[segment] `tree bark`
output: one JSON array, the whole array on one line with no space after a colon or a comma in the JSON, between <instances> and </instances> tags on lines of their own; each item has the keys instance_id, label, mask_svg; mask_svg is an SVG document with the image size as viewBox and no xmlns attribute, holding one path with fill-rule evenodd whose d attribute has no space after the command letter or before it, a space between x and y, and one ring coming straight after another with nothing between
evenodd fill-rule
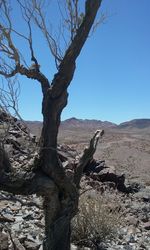
<instances>
[{"instance_id":1,"label":"tree bark","mask_svg":"<svg viewBox=\"0 0 150 250\"><path fill-rule=\"evenodd\" d=\"M70 225L70 221L67 221L67 218L63 217L65 218L59 222L57 226L55 224L54 228L52 225L48 233L48 237L44 243L43 248L43 250L54 250L52 249L59 250L70 250L70 242L71 234ZM63 230L60 230L60 228L63 228Z\"/></svg>"},{"instance_id":2,"label":"tree bark","mask_svg":"<svg viewBox=\"0 0 150 250\"><path fill-rule=\"evenodd\" d=\"M44 241L43 248L43 250L66 250L70 250L70 235L71 237L70 222L72 217L71 210L70 213L62 209L59 203L59 198L56 194L51 200L47 199L45 199L44 205L45 213L45 233L46 237Z\"/></svg>"}]
</instances>

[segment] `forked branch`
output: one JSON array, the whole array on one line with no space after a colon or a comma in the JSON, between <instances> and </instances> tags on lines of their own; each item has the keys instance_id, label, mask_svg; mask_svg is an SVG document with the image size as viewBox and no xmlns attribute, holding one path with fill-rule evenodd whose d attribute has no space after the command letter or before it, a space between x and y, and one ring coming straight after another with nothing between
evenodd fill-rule
<instances>
[{"instance_id":1,"label":"forked branch","mask_svg":"<svg viewBox=\"0 0 150 250\"><path fill-rule=\"evenodd\" d=\"M66 51L66 52L61 63L60 64L58 73L55 76L52 82L52 86L51 94L53 98L60 96L60 95L69 85L72 79L75 69L75 64L76 60L80 53L88 37L90 31L95 19L96 15L101 4L102 0L97 0L93 1L89 0L86 0L85 7L85 15L81 24L78 29L77 28L76 34L70 45ZM63 80L61 82L59 81L60 77L60 75Z\"/></svg>"},{"instance_id":2,"label":"forked branch","mask_svg":"<svg viewBox=\"0 0 150 250\"><path fill-rule=\"evenodd\" d=\"M83 153L83 154L80 159L75 171L74 178L74 182L78 188L82 175L83 171L85 167L93 158L93 156L96 150L98 142L101 136L102 137L104 134L104 130L97 130L94 135L90 141L90 143L88 147L86 147Z\"/></svg>"}]
</instances>

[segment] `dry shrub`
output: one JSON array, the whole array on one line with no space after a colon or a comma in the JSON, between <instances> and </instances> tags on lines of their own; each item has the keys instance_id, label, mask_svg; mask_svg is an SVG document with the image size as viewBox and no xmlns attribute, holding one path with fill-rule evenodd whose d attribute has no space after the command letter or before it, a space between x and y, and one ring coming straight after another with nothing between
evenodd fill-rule
<instances>
[{"instance_id":1,"label":"dry shrub","mask_svg":"<svg viewBox=\"0 0 150 250\"><path fill-rule=\"evenodd\" d=\"M94 196L93 196L85 194L80 198L79 207L79 212L75 217L72 222L72 243L73 241L76 245L83 246L88 246L97 247L100 243L105 242L112 239L117 235L117 231L121 225L123 220L122 219L120 209L120 205L114 200L110 200L110 197L107 198L106 196L100 196L100 194L94 194Z\"/></svg>"}]
</instances>

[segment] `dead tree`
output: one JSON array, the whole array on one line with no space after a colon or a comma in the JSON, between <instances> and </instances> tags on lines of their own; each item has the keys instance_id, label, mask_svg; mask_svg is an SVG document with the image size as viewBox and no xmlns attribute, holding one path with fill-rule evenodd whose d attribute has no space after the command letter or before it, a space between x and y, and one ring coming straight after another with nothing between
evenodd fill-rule
<instances>
[{"instance_id":1,"label":"dead tree","mask_svg":"<svg viewBox=\"0 0 150 250\"><path fill-rule=\"evenodd\" d=\"M0 0L2 18L0 22L0 51L3 56L0 60L0 74L5 78L11 78L19 74L31 79L37 80L40 83L43 95L42 105L43 125L40 141L40 148L38 160L33 165L31 171L26 173L22 170L16 173L12 166L10 167L9 159L2 149L3 155L3 160L0 161L0 189L16 194L22 194L27 195L35 193L44 197L45 223L45 239L43 245L45 250L59 250L61 245L62 250L70 250L70 223L73 216L77 213L79 193L79 186L83 170L88 161L93 157L99 137L103 135L103 131L97 131L93 138L91 139L89 147L85 150L74 173L74 180L72 181L66 176L65 171L59 158L57 150L57 139L61 113L64 108L67 104L67 100L68 96L67 89L74 75L76 65L76 61L87 38L94 22L98 10L101 4L102 0L85 0L85 10L84 15L78 15L78 1L66 1L69 12L69 18L71 30L71 38L64 53L60 52L58 45L55 40L48 31L44 17L42 13L42 1L35 0L25 1L16 0L22 11L24 20L26 21L29 31L29 36L27 37L13 29L10 13L9 1ZM51 52L54 56L58 70L51 83L48 79L40 70L39 64L33 49L32 22L42 31ZM34 64L34 67L28 67L13 40L13 34L27 41L31 56L31 60Z\"/></svg>"}]
</instances>

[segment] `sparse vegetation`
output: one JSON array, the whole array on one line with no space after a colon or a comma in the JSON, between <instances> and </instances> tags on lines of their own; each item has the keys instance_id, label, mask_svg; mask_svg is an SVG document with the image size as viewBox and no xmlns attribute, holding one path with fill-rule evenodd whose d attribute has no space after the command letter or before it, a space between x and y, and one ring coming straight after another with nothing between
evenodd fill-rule
<instances>
[{"instance_id":1,"label":"sparse vegetation","mask_svg":"<svg viewBox=\"0 0 150 250\"><path fill-rule=\"evenodd\" d=\"M100 243L113 239L117 235L117 231L123 222L121 215L121 212L118 212L117 206L119 205L114 202L112 200L110 205L110 199L107 197L96 194L93 196L85 194L85 195L81 197L79 204L79 211L77 215L75 217L72 222L72 241L77 245L81 246L85 245L97 249L97 247Z\"/></svg>"}]
</instances>

